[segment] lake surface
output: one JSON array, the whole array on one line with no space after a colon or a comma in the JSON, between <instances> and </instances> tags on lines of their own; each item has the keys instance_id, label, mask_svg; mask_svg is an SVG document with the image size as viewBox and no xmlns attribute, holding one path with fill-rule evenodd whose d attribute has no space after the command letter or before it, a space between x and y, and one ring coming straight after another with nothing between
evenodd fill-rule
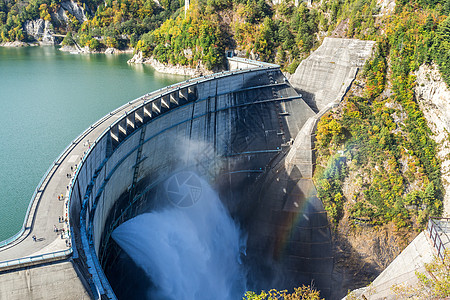
<instances>
[{"instance_id":1,"label":"lake surface","mask_svg":"<svg viewBox=\"0 0 450 300\"><path fill-rule=\"evenodd\" d=\"M79 55L62 52L53 47L0 48L0 209L0 242L20 231L29 202L37 185L50 165L72 140L93 123L114 109L146 93L188 78L182 76L168 75L155 72L150 66L126 64L131 55L107 55L101 54Z\"/></svg>"}]
</instances>

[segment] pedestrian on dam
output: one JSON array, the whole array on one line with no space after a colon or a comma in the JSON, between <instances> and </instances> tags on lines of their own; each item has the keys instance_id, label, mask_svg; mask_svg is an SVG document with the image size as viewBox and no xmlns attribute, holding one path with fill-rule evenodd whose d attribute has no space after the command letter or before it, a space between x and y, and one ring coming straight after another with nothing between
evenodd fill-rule
<instances>
[{"instance_id":1,"label":"pedestrian on dam","mask_svg":"<svg viewBox=\"0 0 450 300\"><path fill-rule=\"evenodd\" d=\"M36 241L36 236L34 235L33 234L32 238L35 243Z\"/></svg>"},{"instance_id":2,"label":"pedestrian on dam","mask_svg":"<svg viewBox=\"0 0 450 300\"><path fill-rule=\"evenodd\" d=\"M58 230L55 224L54 226L54 232L58 232Z\"/></svg>"}]
</instances>

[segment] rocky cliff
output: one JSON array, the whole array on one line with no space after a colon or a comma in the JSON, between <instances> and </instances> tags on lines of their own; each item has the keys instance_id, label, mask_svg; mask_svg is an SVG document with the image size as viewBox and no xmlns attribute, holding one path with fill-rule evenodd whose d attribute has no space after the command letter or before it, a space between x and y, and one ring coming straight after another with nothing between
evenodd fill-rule
<instances>
[{"instance_id":1,"label":"rocky cliff","mask_svg":"<svg viewBox=\"0 0 450 300\"><path fill-rule=\"evenodd\" d=\"M54 34L50 21L45 21L42 19L38 19L36 20L26 21L24 24L24 29L29 37L33 37L36 40L45 45L51 45L55 44L55 39L53 35Z\"/></svg>"},{"instance_id":2,"label":"rocky cliff","mask_svg":"<svg viewBox=\"0 0 450 300\"><path fill-rule=\"evenodd\" d=\"M58 22L62 25L64 25L68 23L69 18L67 14L68 13L74 16L80 23L80 24L87 20L86 13L86 11L74 1L70 0L71 1L64 1L60 3L60 6L56 13L52 13L51 16L53 21L58 23Z\"/></svg>"},{"instance_id":3,"label":"rocky cliff","mask_svg":"<svg viewBox=\"0 0 450 300\"><path fill-rule=\"evenodd\" d=\"M60 7L57 9L56 13L51 13L51 17L52 21L44 20L42 19L28 20L24 23L23 28L27 34L29 38L33 39L44 45L53 45L56 43L53 29L52 24L59 26L65 26L69 23L69 18L68 14L73 15L80 23L80 24L87 20L86 13L84 9L75 2L71 1L64 1L60 3Z\"/></svg>"},{"instance_id":4,"label":"rocky cliff","mask_svg":"<svg viewBox=\"0 0 450 300\"><path fill-rule=\"evenodd\" d=\"M378 7L380 8L380 12L379 10L380 15L389 15L393 13L395 9L396 4L394 0L377 0Z\"/></svg>"},{"instance_id":5,"label":"rocky cliff","mask_svg":"<svg viewBox=\"0 0 450 300\"><path fill-rule=\"evenodd\" d=\"M444 216L450 217L450 91L446 84L443 80L436 66L432 66L422 65L416 73L416 80L417 84L415 88L415 96L427 121L428 126L432 130L434 134L433 138L438 145L439 150L438 155L441 161L441 166L442 182L445 190L444 199Z\"/></svg>"}]
</instances>

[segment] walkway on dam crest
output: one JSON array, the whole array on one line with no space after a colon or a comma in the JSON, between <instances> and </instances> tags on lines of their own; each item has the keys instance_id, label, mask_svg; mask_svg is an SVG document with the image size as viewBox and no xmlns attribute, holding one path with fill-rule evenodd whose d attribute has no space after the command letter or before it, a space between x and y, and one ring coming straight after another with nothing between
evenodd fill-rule
<instances>
[{"instance_id":1,"label":"walkway on dam crest","mask_svg":"<svg viewBox=\"0 0 450 300\"><path fill-rule=\"evenodd\" d=\"M60 217L67 218L68 186L72 180L66 174L73 175L76 171L75 166L79 164L84 154L88 149L90 144L127 111L141 104L150 98L154 97L166 91L168 87L143 96L128 103L107 115L90 127L71 143L55 162L43 179L29 208L22 233L16 239L5 245L0 246L0 272L12 268L20 264L21 266L37 264L36 261L42 261L48 259L53 259L57 256L63 258L72 253L70 246L66 244L68 228L68 222L59 222ZM67 231L63 240L60 235L63 228ZM34 235L37 241L32 240ZM58 232L54 231L57 226ZM32 259L21 259L32 257ZM63 194L62 199L58 199Z\"/></svg>"},{"instance_id":2,"label":"walkway on dam crest","mask_svg":"<svg viewBox=\"0 0 450 300\"><path fill-rule=\"evenodd\" d=\"M65 221L69 217L67 212L69 193L68 187L71 183L71 179L68 174L73 178L76 170L90 146L99 136L127 112L149 100L157 97L169 91L185 88L195 83L238 72L247 72L254 68L279 67L271 64L255 62L239 58L231 58L229 64L238 64L242 67L246 66L246 70L233 70L200 77L166 87L147 94L126 104L105 116L87 129L68 146L56 160L41 180L30 202L22 229L19 233L7 240L0 243L0 274L4 271L27 266L34 265L66 258L73 252L68 242L71 242L69 231L69 220ZM61 229L65 230L64 238L61 238ZM54 231L56 226L58 232Z\"/></svg>"}]
</instances>

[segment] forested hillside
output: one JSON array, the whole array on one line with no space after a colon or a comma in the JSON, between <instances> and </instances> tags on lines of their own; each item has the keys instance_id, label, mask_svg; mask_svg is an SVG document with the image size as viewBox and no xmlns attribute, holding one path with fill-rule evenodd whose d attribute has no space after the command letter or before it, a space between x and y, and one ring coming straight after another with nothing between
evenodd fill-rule
<instances>
[{"instance_id":1,"label":"forested hillside","mask_svg":"<svg viewBox=\"0 0 450 300\"><path fill-rule=\"evenodd\" d=\"M352 35L359 36L362 31L367 38L374 37L375 32L370 25L374 23L372 14L376 13L376 1L344 1L334 0L313 2L309 7L301 1L297 7L293 1L283 1L276 5L269 1L261 0L192 0L187 16L184 15L184 1L174 0L155 1L151 0L108 0L104 1L92 0L80 0L76 3L84 9L88 20L81 24L79 20L66 11L67 18L66 22L60 22L56 16L64 0L0 0L0 22L1 42L12 41L30 41L32 37L27 36L23 26L27 20L43 19L51 22L55 32L63 34L71 32L64 42L70 45L73 38L81 46L87 46L95 50L107 47L123 48L134 47L148 55L153 55L162 62L194 66L201 62L209 69L223 67L225 49L238 49L244 55L258 58L262 60L279 63L288 71L293 72L301 59L309 55L310 51L319 46L321 39L332 32L342 19L356 11L365 15L352 21ZM372 32L368 32L365 28L371 28Z\"/></svg>"},{"instance_id":2,"label":"forested hillside","mask_svg":"<svg viewBox=\"0 0 450 300\"><path fill-rule=\"evenodd\" d=\"M341 34L348 37L367 38L378 42L372 58L359 73L352 87L340 105L323 116L318 124L316 139L317 162L315 180L319 196L323 202L335 232L335 238L338 255L336 261L343 266L354 270L362 278L366 276L366 284L373 280L373 276L384 269L417 234L424 229L428 217L442 215L444 186L441 174L441 161L436 157L439 146L434 140L415 93L416 81L415 73L422 64L437 64L444 80L450 84L449 61L449 2L427 1L397 1L395 11L385 16L378 11L370 17L361 10L354 11L340 23Z\"/></svg>"},{"instance_id":3,"label":"forested hillside","mask_svg":"<svg viewBox=\"0 0 450 300\"><path fill-rule=\"evenodd\" d=\"M63 34L70 32L70 36L66 38L65 44L72 44L72 37L82 46L87 46L97 50L107 47L121 48L132 47L142 51L147 55L154 55L160 62L194 66L201 61L208 69L219 68L224 64L224 49L238 49L243 55L281 64L284 69L292 73L303 58L309 55L310 51L318 47L323 37L336 33L340 36L368 39L388 38L389 33L384 27L376 0L328 0L314 1L308 6L302 0L296 7L293 0L274 3L263 0L192 0L187 16L184 15L184 1L176 0L105 0L78 0L76 4L83 8L88 20L82 23L66 10L67 20L62 23L56 16L64 0L0 0L0 42L13 41L31 41L24 29L24 23L28 20L44 19L51 22L55 32ZM426 19L420 19L423 25L415 28L424 39L420 39L419 51L422 59L428 62L432 59L439 63L444 76L448 80L448 44L447 40L449 21L445 19L450 9L449 1L402 1L398 1L394 18L413 18L419 14Z\"/></svg>"},{"instance_id":4,"label":"forested hillside","mask_svg":"<svg viewBox=\"0 0 450 300\"><path fill-rule=\"evenodd\" d=\"M435 62L439 65L443 77L448 81L449 18L445 16L446 10L439 4L418 2L414 3L397 3L396 14L385 19L378 30L383 35L377 36L378 46L372 60L366 64L359 83L347 97L341 107L325 116L319 124L317 135L317 147L320 166L324 167L323 172L316 173L320 196L326 205L332 219L337 226L344 213L344 203L349 200L347 213L352 220L376 225L382 225L392 221L399 228L419 227L425 223L430 215L439 215L442 210L442 187L440 169L440 163L436 157L436 145L430 137L431 133L414 97L415 78L413 73L421 64ZM344 199L343 188L345 181L349 176L354 180L350 199ZM337 154L337 150L341 150L342 155Z\"/></svg>"}]
</instances>

